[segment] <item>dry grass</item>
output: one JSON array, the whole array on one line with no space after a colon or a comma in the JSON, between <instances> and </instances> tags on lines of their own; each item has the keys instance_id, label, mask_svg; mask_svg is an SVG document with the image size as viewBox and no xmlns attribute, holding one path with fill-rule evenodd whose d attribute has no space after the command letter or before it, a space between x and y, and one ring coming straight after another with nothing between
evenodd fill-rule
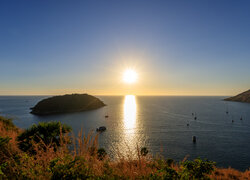
<instances>
[{"instance_id":1,"label":"dry grass","mask_svg":"<svg viewBox=\"0 0 250 180\"><path fill-rule=\"evenodd\" d=\"M40 143L32 143L36 153L32 155L19 150L18 145L16 140L18 135L21 131L20 129L16 129L6 128L4 123L0 121L0 136L5 137L10 137L11 139L8 145L8 152L0 151L5 155L0 158L1 161L9 164L7 171L7 173L11 174L13 179L24 179L28 178L33 179L50 179L53 177L53 173L50 167L52 161L56 160L58 167L63 166L67 167L71 162L75 162L72 168L72 170L82 168L82 163L84 163L84 167L90 171L86 173L98 177L110 177L117 178L136 179L149 178L151 174L156 174L159 178L163 176L162 172L159 171L165 162L162 157L154 158L149 155L145 156L141 155L139 146L136 147L136 157L130 156L131 152L129 149L128 154L124 154L117 152L119 158L115 160L111 160L107 155L102 161L97 157L98 141L98 133L97 135L92 131L85 136L81 130L77 137L70 137L67 135L60 134L61 146L57 147L57 151L54 150L54 144L46 145L41 141ZM214 172L208 176L212 179L250 179L250 170L243 172L230 168L224 169L216 168ZM174 163L169 166L177 172L181 172L182 168L178 163ZM70 152L67 142L71 139L73 146L73 150ZM76 161L80 156L85 161ZM19 157L17 162L15 157Z\"/></svg>"},{"instance_id":2,"label":"dry grass","mask_svg":"<svg viewBox=\"0 0 250 180\"><path fill-rule=\"evenodd\" d=\"M247 170L244 172L239 171L235 169L229 168L216 168L216 169L210 177L213 179L226 180L245 180L250 179L250 170Z\"/></svg>"},{"instance_id":3,"label":"dry grass","mask_svg":"<svg viewBox=\"0 0 250 180\"><path fill-rule=\"evenodd\" d=\"M5 118L0 117L0 136L3 137L7 137L11 138L10 141L11 144L13 144L13 146L18 147L14 145L16 145L16 139L18 135L21 131L20 129L13 127L14 128L10 127L6 127L9 125L6 125L6 122L1 120L4 120L2 119L7 120L9 119L4 119Z\"/></svg>"}]
</instances>

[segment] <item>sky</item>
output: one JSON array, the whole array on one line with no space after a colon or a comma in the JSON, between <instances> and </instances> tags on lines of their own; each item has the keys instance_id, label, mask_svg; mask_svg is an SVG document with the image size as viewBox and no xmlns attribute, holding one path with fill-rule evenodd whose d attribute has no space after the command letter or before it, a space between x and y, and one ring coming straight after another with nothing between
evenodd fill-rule
<instances>
[{"instance_id":1,"label":"sky","mask_svg":"<svg viewBox=\"0 0 250 180\"><path fill-rule=\"evenodd\" d=\"M161 0L62 0L15 0L0 0L0 95L51 95L71 93L87 93L95 95L123 95L127 94L146 95L235 95L250 88L250 1L244 0L188 0ZM127 84L122 81L122 74L128 68L134 69L138 75L138 81L133 84Z\"/></svg>"}]
</instances>

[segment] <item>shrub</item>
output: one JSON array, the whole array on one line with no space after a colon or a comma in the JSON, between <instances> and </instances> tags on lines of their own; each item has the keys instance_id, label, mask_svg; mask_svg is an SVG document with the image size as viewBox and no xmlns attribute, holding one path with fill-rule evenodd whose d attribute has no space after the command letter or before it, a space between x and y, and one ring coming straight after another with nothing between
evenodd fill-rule
<instances>
[{"instance_id":1,"label":"shrub","mask_svg":"<svg viewBox=\"0 0 250 180\"><path fill-rule=\"evenodd\" d=\"M1 137L0 135L0 149L2 149L7 145L11 138L7 137Z\"/></svg>"},{"instance_id":2,"label":"shrub","mask_svg":"<svg viewBox=\"0 0 250 180\"><path fill-rule=\"evenodd\" d=\"M3 128L8 131L9 130L19 131L18 130L18 128L13 124L12 119L10 119L0 116L0 123L2 124L1 127L2 128Z\"/></svg>"},{"instance_id":3,"label":"shrub","mask_svg":"<svg viewBox=\"0 0 250 180\"><path fill-rule=\"evenodd\" d=\"M170 167L174 162L174 160L169 158L166 160L167 165Z\"/></svg>"},{"instance_id":4,"label":"shrub","mask_svg":"<svg viewBox=\"0 0 250 180\"><path fill-rule=\"evenodd\" d=\"M148 149L145 147L143 147L143 149L142 147L140 152L142 156L146 156L148 153Z\"/></svg>"},{"instance_id":5,"label":"shrub","mask_svg":"<svg viewBox=\"0 0 250 180\"><path fill-rule=\"evenodd\" d=\"M97 152L97 156L99 160L103 160L107 154L104 148L99 148Z\"/></svg>"},{"instance_id":6,"label":"shrub","mask_svg":"<svg viewBox=\"0 0 250 180\"><path fill-rule=\"evenodd\" d=\"M5 158L10 156L9 153L9 141L12 139L8 137L1 137L0 135L0 164Z\"/></svg>"},{"instance_id":7,"label":"shrub","mask_svg":"<svg viewBox=\"0 0 250 180\"><path fill-rule=\"evenodd\" d=\"M18 144L20 149L26 152L28 151L34 153L33 147L33 143L36 143L43 142L39 144L50 145L54 145L55 148L61 144L60 141L61 141L60 136L71 131L71 129L69 126L65 125L63 125L59 122L49 122L47 123L39 123L38 125L34 125L30 128L26 130L19 135L17 139L18 140Z\"/></svg>"},{"instance_id":8,"label":"shrub","mask_svg":"<svg viewBox=\"0 0 250 180\"><path fill-rule=\"evenodd\" d=\"M190 179L188 178L195 179L210 179L205 175L210 174L214 171L215 163L216 162L206 160L205 158L204 162L202 159L198 158L193 161L187 161L189 160L184 161L181 163L182 171L180 172L181 176L181 177L185 179L185 178Z\"/></svg>"},{"instance_id":9,"label":"shrub","mask_svg":"<svg viewBox=\"0 0 250 180\"><path fill-rule=\"evenodd\" d=\"M85 179L86 179L90 178L93 174L93 173L89 167L88 164L84 158L78 156L73 159L72 156L65 156L64 158L60 158L52 160L50 164L50 168L52 172L52 180L62 179L63 180Z\"/></svg>"}]
</instances>

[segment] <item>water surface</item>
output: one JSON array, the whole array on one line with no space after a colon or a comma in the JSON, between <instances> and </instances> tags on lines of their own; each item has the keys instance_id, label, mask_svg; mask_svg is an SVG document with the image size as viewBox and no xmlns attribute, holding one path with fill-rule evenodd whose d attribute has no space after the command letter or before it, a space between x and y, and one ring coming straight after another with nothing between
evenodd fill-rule
<instances>
[{"instance_id":1,"label":"water surface","mask_svg":"<svg viewBox=\"0 0 250 180\"><path fill-rule=\"evenodd\" d=\"M96 110L78 113L46 116L40 117L29 113L31 108L45 96L0 96L0 115L13 118L13 122L19 127L26 128L33 124L40 122L55 121L60 121L69 125L73 128L73 132L77 134L82 129L86 133L92 130L95 131L96 127L103 126L107 126L107 131L99 135L99 144L107 150L111 156L115 156L117 150L122 153L135 150L136 146L142 147L146 146L152 154L160 154L167 158L172 158L178 161L187 156L191 159L198 157L205 158L216 161L218 166L226 167L230 166L237 169L244 170L248 168L250 163L250 142L250 104L234 102L226 102L222 101L223 97L193 97L151 96L128 96L99 96L108 106ZM197 143L193 145L192 136L197 136ZM198 120L194 120L192 113L196 114ZM225 114L228 108L230 114ZM105 115L110 115L106 119ZM244 120L239 120L241 116Z\"/></svg>"}]
</instances>

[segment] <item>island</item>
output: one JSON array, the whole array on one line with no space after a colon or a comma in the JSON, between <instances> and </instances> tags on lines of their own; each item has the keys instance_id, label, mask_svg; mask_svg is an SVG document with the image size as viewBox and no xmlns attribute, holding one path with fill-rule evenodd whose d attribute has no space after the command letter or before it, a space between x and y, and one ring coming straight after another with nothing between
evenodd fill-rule
<instances>
[{"instance_id":1,"label":"island","mask_svg":"<svg viewBox=\"0 0 250 180\"><path fill-rule=\"evenodd\" d=\"M249 90L239 94L235 96L224 99L224 100L229 101L243 102L250 103L250 88Z\"/></svg>"},{"instance_id":2,"label":"island","mask_svg":"<svg viewBox=\"0 0 250 180\"><path fill-rule=\"evenodd\" d=\"M56 96L44 99L39 102L32 108L29 108L33 111L29 112L36 115L48 115L57 114L68 113L79 112L97 109L102 107L105 106L104 102L103 102L99 99L93 96L86 94L65 94L67 95Z\"/></svg>"}]
</instances>

